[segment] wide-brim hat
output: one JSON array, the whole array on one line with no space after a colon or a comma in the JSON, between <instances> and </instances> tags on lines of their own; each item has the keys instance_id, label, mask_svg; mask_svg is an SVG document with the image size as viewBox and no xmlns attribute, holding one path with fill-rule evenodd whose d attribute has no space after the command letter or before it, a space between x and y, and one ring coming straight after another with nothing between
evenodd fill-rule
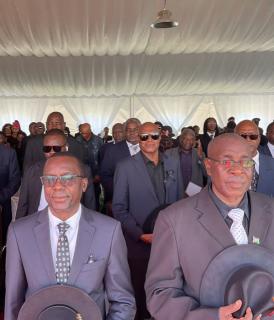
<instances>
[{"instance_id":1,"label":"wide-brim hat","mask_svg":"<svg viewBox=\"0 0 274 320\"><path fill-rule=\"evenodd\" d=\"M243 303L241 309L235 315L237 318L244 315L247 307L251 307L254 317L260 314L265 314L274 309L274 304L272 298L274 295L274 253L268 249L254 244L249 244L245 245L236 245L225 249L218 254L209 264L202 278L200 289L200 304L204 306L216 308L233 303L240 298Z\"/></svg>"},{"instance_id":2,"label":"wide-brim hat","mask_svg":"<svg viewBox=\"0 0 274 320\"><path fill-rule=\"evenodd\" d=\"M79 320L83 319L94 320L102 320L101 312L95 301L84 291L78 288L66 285L54 285L42 289L29 296L20 310L17 320Z\"/></svg>"}]
</instances>

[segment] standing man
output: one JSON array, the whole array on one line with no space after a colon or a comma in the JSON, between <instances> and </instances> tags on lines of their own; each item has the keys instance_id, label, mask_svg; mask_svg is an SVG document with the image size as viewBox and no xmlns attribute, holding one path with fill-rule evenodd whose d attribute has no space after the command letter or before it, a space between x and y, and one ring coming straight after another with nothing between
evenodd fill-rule
<instances>
[{"instance_id":1,"label":"standing man","mask_svg":"<svg viewBox=\"0 0 274 320\"><path fill-rule=\"evenodd\" d=\"M144 286L145 277L150 251L150 245L152 241L152 230L146 231L144 227L148 218L160 207L163 207L176 201L181 198L183 193L179 163L173 159L159 153L160 133L158 126L152 123L148 122L141 125L139 129L139 144L141 151L135 155L125 159L118 163L116 169L114 179L113 214L115 218L121 221L128 249L128 259L131 272L132 281L135 292L137 307L137 314L136 319L141 320L149 318L150 316L146 309Z\"/></svg>"},{"instance_id":2,"label":"standing man","mask_svg":"<svg viewBox=\"0 0 274 320\"><path fill-rule=\"evenodd\" d=\"M130 281L129 271L126 259L126 247L120 225L117 221L88 209L80 205L81 194L86 190L88 182L82 165L76 157L63 153L57 153L46 161L41 180L43 184L48 207L42 211L30 216L12 223L9 230L7 246L6 302L5 311L5 320L16 320L20 309L27 298L38 290L45 287L58 284L65 284L79 288L91 296L97 303L101 311L103 319L116 320L133 320L135 312L135 304ZM59 252L66 252L65 266L59 259ZM106 315L105 298L109 300L109 309Z\"/></svg>"},{"instance_id":3,"label":"standing man","mask_svg":"<svg viewBox=\"0 0 274 320\"><path fill-rule=\"evenodd\" d=\"M274 121L270 123L267 128L266 135L268 141L266 145L260 145L258 150L259 150L260 153L270 156L273 158L274 158Z\"/></svg>"},{"instance_id":4,"label":"standing man","mask_svg":"<svg viewBox=\"0 0 274 320\"><path fill-rule=\"evenodd\" d=\"M91 129L90 124L86 123L80 125L79 130L80 128L80 134L76 139L84 148L87 155L87 160L93 174L93 179L95 195L96 203L96 209L98 212L100 205L99 201L101 190L100 186L99 167L99 151L103 144L103 140L99 137L94 134Z\"/></svg>"},{"instance_id":5,"label":"standing man","mask_svg":"<svg viewBox=\"0 0 274 320\"><path fill-rule=\"evenodd\" d=\"M201 143L202 149L205 155L207 155L207 149L209 142L219 135L219 130L216 119L212 117L210 117L206 119L203 126L203 134L200 134L199 137Z\"/></svg>"},{"instance_id":6,"label":"standing man","mask_svg":"<svg viewBox=\"0 0 274 320\"><path fill-rule=\"evenodd\" d=\"M46 134L43 138L43 147L44 159L37 162L27 169L23 177L20 192L18 205L16 215L17 219L34 213L42 210L48 206L45 197L44 189L40 178L43 174L43 170L46 160L58 152L66 152L68 148L67 143L67 138L64 132L58 129L52 129L46 133ZM84 165L86 171L86 175L88 179L88 185L87 189L83 194L81 201L87 208L92 209L96 208L93 183L93 179L90 168L86 165Z\"/></svg>"},{"instance_id":7,"label":"standing man","mask_svg":"<svg viewBox=\"0 0 274 320\"><path fill-rule=\"evenodd\" d=\"M24 159L24 163L23 167L24 171L36 162L44 159L44 155L42 150L43 142L43 135L41 134L30 138L27 142L25 154ZM62 113L56 111L49 114L47 119L46 126L47 131L54 129L58 129L64 131L66 126ZM82 161L86 163L85 150L73 137L69 136L67 141L68 145L68 151L72 153Z\"/></svg>"},{"instance_id":8,"label":"standing man","mask_svg":"<svg viewBox=\"0 0 274 320\"><path fill-rule=\"evenodd\" d=\"M208 157L205 161L207 172L211 179L212 183L195 196L177 202L161 212L156 223L146 282L147 304L153 318L160 320L170 319L175 320L224 320L240 319L231 315L242 307L243 301L238 301L229 305L215 308L204 305L200 302L200 289L204 274L211 261L221 252L225 249L240 244L244 247L248 243L255 243L274 252L274 200L264 195L248 191L250 185L254 163L248 143L242 138L234 134L224 134L215 138L208 146ZM246 313L242 320L253 320L252 311L248 307ZM238 234L235 233L235 223L237 227ZM221 292L215 292L215 295L221 295ZM214 283L211 288L214 291Z\"/></svg>"},{"instance_id":9,"label":"standing man","mask_svg":"<svg viewBox=\"0 0 274 320\"><path fill-rule=\"evenodd\" d=\"M260 142L260 136L259 129L256 124L252 121L248 120L244 120L236 125L235 132L246 140L251 148L252 158L255 162L255 168L253 174L251 185L251 190L269 195L269 196L274 197L274 183L273 185L274 177L274 159L266 155L259 152L258 149Z\"/></svg>"},{"instance_id":10,"label":"standing man","mask_svg":"<svg viewBox=\"0 0 274 320\"><path fill-rule=\"evenodd\" d=\"M4 145L0 145L0 157L1 161L0 168L0 207L2 207L1 217L2 235L2 239L0 239L2 245L5 245L6 241L6 238L8 227L12 219L11 201L11 197L16 193L20 186L21 181L21 177L19 167L15 150Z\"/></svg>"},{"instance_id":11,"label":"standing man","mask_svg":"<svg viewBox=\"0 0 274 320\"><path fill-rule=\"evenodd\" d=\"M120 161L123 159L134 155L140 151L139 144L139 135L138 137L140 122L137 118L130 118L124 123L125 140L122 141L110 147L106 150L100 166L100 176L106 199L106 201L111 202L113 195L113 179L115 170L118 163Z\"/></svg>"},{"instance_id":12,"label":"standing man","mask_svg":"<svg viewBox=\"0 0 274 320\"><path fill-rule=\"evenodd\" d=\"M176 159L180 162L180 169L181 171L184 191L188 191L188 187L191 188L189 184L197 186L197 190L205 185L204 181L206 181L206 175L205 170L203 164L203 154L198 154L198 150L194 148L196 141L195 133L192 129L184 128L179 138L179 145L177 148L173 148L166 151L166 155L167 154Z\"/></svg>"}]
</instances>

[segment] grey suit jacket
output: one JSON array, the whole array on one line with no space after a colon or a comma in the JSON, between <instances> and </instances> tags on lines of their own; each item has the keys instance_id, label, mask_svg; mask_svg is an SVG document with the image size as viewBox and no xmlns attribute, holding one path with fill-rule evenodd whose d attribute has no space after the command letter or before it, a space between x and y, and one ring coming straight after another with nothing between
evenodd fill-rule
<instances>
[{"instance_id":1,"label":"grey suit jacket","mask_svg":"<svg viewBox=\"0 0 274 320\"><path fill-rule=\"evenodd\" d=\"M138 241L141 235L144 233L142 228L145 221L151 212L161 205L157 197L152 183L146 168L141 152L139 153L118 163L115 173L114 180L114 191L112 207L114 217L121 221L123 229L134 241ZM180 170L178 162L164 154L163 156L165 176L166 203L170 204L182 198L183 194L183 189Z\"/></svg>"},{"instance_id":2,"label":"grey suit jacket","mask_svg":"<svg viewBox=\"0 0 274 320\"><path fill-rule=\"evenodd\" d=\"M101 310L103 318L109 320L134 319L135 305L127 260L127 251L120 224L113 219L82 207L82 213L79 224L78 236L68 284L80 288L90 295L96 302ZM33 215L17 220L10 225L8 236L6 266L6 291L5 320L16 320L19 311L26 298L41 288L56 284L55 271L50 242L49 223L47 209ZM105 313L105 294L110 302L110 308L106 317ZM91 255L96 258L92 264L87 262Z\"/></svg>"},{"instance_id":3,"label":"grey suit jacket","mask_svg":"<svg viewBox=\"0 0 274 320\"><path fill-rule=\"evenodd\" d=\"M262 193L266 194L272 197L274 197L274 158L268 156L260 153L259 156L259 177L256 191Z\"/></svg>"},{"instance_id":4,"label":"grey suit jacket","mask_svg":"<svg viewBox=\"0 0 274 320\"><path fill-rule=\"evenodd\" d=\"M192 153L192 171L191 182L192 182L199 186L203 187L204 185L204 177L207 177L206 172L201 159L199 157L197 153L196 149L193 148ZM176 148L172 148L166 151L166 154L177 159L180 163L180 167L181 166L179 149L178 147Z\"/></svg>"},{"instance_id":5,"label":"grey suit jacket","mask_svg":"<svg viewBox=\"0 0 274 320\"><path fill-rule=\"evenodd\" d=\"M45 163L45 159L37 162L27 169L23 177L20 192L18 205L16 213L16 219L32 214L38 211L39 206L40 202L42 188L42 184L40 178L43 174L43 168ZM95 209L96 207L94 191L93 179L90 168L85 164L86 175L88 179L88 185L87 189L83 194L81 202L89 209Z\"/></svg>"},{"instance_id":6,"label":"grey suit jacket","mask_svg":"<svg viewBox=\"0 0 274 320\"><path fill-rule=\"evenodd\" d=\"M225 248L236 244L224 220L209 196L206 187L198 195L177 202L161 212L156 222L155 230L145 286L147 295L148 308L153 318L160 320L169 319L172 313L172 320L218 320L218 310L199 305L199 293L202 277L210 261ZM250 192L251 208L251 217L249 229L249 243L252 243L253 236L260 239L260 245L274 251L274 199L254 192Z\"/></svg>"}]
</instances>

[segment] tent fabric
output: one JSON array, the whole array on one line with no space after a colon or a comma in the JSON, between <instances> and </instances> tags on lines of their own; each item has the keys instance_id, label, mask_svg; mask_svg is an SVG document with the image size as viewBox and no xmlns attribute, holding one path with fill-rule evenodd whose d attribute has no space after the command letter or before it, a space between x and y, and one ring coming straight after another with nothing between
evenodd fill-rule
<instances>
[{"instance_id":1,"label":"tent fabric","mask_svg":"<svg viewBox=\"0 0 274 320\"><path fill-rule=\"evenodd\" d=\"M106 125L110 127L117 122L123 122L130 117L138 117L142 122L149 121L160 121L164 124L172 127L175 134L178 134L183 127L197 124L202 128L204 120L208 117L215 117L218 123L221 127L225 126L227 119L231 116L235 116L237 122L246 119L251 119L255 117L261 118L260 126L265 129L269 122L274 121L274 95L225 96L191 96L169 97L143 97L96 98L0 98L1 121L0 125L13 122L17 118L20 122L23 130L28 131L28 124L32 121L41 121L45 122L48 114L53 111L57 110L63 113L66 123L74 133L80 123L89 122L92 128L95 133L100 133Z\"/></svg>"},{"instance_id":2,"label":"tent fabric","mask_svg":"<svg viewBox=\"0 0 274 320\"><path fill-rule=\"evenodd\" d=\"M238 119L258 116L265 120L264 126L273 119L274 72L274 2L270 0L167 0L167 8L173 13L172 17L179 22L179 27L171 29L153 29L149 26L156 18L157 12L165 5L163 0L50 0L46 1L28 0L0 0L0 95L1 123L19 118L26 129L28 122L44 119L49 110L64 110L74 129L82 121L94 122L94 130L98 131L129 116L137 116L145 120L161 120L178 132L182 126L196 123L200 125L206 116L215 116L220 124L225 124L227 115L234 115Z\"/></svg>"}]
</instances>

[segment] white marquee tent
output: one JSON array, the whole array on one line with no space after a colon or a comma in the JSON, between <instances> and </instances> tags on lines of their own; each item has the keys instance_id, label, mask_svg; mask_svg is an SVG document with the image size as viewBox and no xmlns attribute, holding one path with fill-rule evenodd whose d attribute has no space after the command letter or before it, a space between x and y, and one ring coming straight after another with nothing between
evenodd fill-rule
<instances>
[{"instance_id":1,"label":"white marquee tent","mask_svg":"<svg viewBox=\"0 0 274 320\"><path fill-rule=\"evenodd\" d=\"M151 29L150 24L155 20L157 12L163 7L163 0L0 0L0 105L1 117L0 125L18 119L26 131L29 121L45 121L47 114L55 109L63 112L68 125L73 129L81 122L90 122L97 133L106 125L111 126L114 122L123 121L131 116L139 117L143 121L157 119L179 131L182 126L196 124L201 126L206 117L214 115L221 126L225 125L227 118L233 114L238 121L245 118L260 117L263 128L274 119L274 0L167 0L167 7L179 23L179 27L172 29Z\"/></svg>"}]
</instances>

